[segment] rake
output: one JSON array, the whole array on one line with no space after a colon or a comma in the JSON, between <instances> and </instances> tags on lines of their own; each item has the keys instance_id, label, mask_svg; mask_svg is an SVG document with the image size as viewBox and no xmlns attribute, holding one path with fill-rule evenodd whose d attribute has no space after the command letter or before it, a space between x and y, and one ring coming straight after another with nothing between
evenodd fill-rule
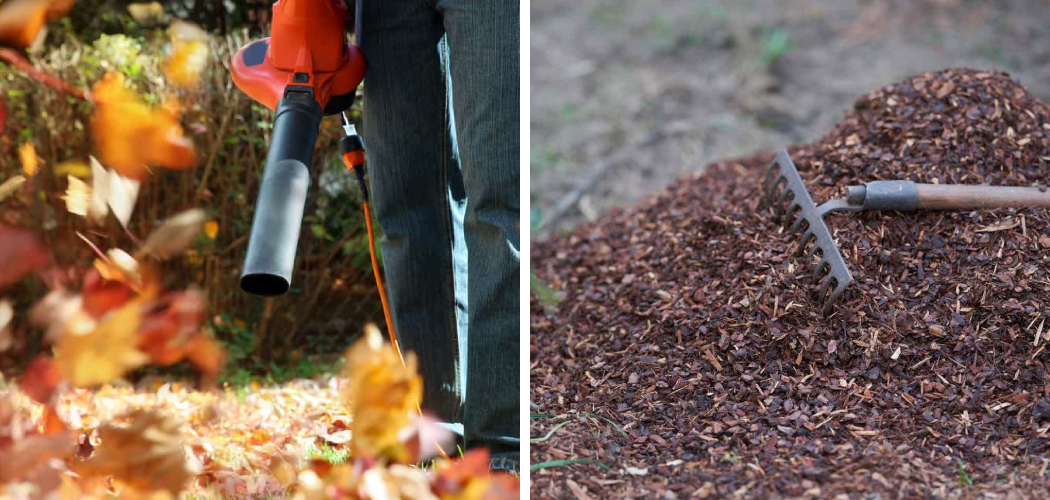
<instances>
[{"instance_id":1,"label":"rake","mask_svg":"<svg viewBox=\"0 0 1050 500\"><path fill-rule=\"evenodd\" d=\"M763 184L763 208L772 207L778 220L793 233L803 230L795 256L806 254L807 261L818 255L820 259L811 276L814 281L822 277L818 295L824 302L822 311L826 316L854 280L823 217L835 211L854 212L870 210L916 211L924 209L947 210L1021 207L1050 207L1050 192L1038 187L1011 187L980 185L950 185L926 184L900 180L873 181L863 185L849 186L846 199L830 200L818 206L814 203L799 173L786 150L777 154L767 169Z\"/></svg>"}]
</instances>

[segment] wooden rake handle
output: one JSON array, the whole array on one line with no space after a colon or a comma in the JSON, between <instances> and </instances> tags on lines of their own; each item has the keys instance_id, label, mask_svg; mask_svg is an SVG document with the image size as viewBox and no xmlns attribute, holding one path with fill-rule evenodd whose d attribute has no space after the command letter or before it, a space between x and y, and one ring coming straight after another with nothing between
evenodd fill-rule
<instances>
[{"instance_id":1,"label":"wooden rake handle","mask_svg":"<svg viewBox=\"0 0 1050 500\"><path fill-rule=\"evenodd\" d=\"M848 188L847 202L864 210L886 210L909 211L920 209L946 210L972 209L1050 207L1050 190L1033 187L1016 187L977 185L948 185L915 183L910 181L874 181L861 186L852 186Z\"/></svg>"}]
</instances>

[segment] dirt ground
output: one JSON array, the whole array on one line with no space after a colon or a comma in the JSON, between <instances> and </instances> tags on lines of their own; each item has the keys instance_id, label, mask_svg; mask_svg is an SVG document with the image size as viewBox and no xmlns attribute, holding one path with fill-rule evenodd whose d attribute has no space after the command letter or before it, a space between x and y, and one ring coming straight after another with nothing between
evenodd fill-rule
<instances>
[{"instance_id":1,"label":"dirt ground","mask_svg":"<svg viewBox=\"0 0 1050 500\"><path fill-rule=\"evenodd\" d=\"M615 206L629 205L662 188L681 173L693 171L713 161L815 140L831 128L860 95L919 72L964 66L1008 71L1040 98L1050 101L1050 10L1044 0L915 0L825 1L800 0L533 0L531 7L531 192L533 229L548 217L534 238L570 228ZM597 180L566 210L556 210L557 203L598 169Z\"/></svg>"}]
</instances>

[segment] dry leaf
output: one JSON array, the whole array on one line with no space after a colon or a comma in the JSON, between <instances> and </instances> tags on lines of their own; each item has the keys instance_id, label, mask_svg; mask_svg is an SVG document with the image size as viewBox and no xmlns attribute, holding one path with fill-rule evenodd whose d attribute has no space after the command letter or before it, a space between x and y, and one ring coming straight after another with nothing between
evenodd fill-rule
<instances>
[{"instance_id":1,"label":"dry leaf","mask_svg":"<svg viewBox=\"0 0 1050 500\"><path fill-rule=\"evenodd\" d=\"M19 190L26 180L25 176L17 175L6 180L4 183L0 184L0 203Z\"/></svg>"},{"instance_id":2,"label":"dry leaf","mask_svg":"<svg viewBox=\"0 0 1050 500\"><path fill-rule=\"evenodd\" d=\"M197 162L196 152L190 140L185 137L177 115L168 107L151 108L137 95L125 86L123 74L110 73L93 88L92 95L97 105L91 119L91 129L100 161L121 175L136 180L142 180L149 174L148 166L155 165L173 169L193 168Z\"/></svg>"},{"instance_id":3,"label":"dry leaf","mask_svg":"<svg viewBox=\"0 0 1050 500\"><path fill-rule=\"evenodd\" d=\"M76 0L6 0L0 3L0 45L10 45L21 48L31 45L37 40L47 22L65 16Z\"/></svg>"},{"instance_id":4,"label":"dry leaf","mask_svg":"<svg viewBox=\"0 0 1050 500\"><path fill-rule=\"evenodd\" d=\"M67 189L65 194L62 198L66 204L67 211L76 215L87 217L91 207L92 192L91 188L88 184L76 177L72 176L67 176Z\"/></svg>"},{"instance_id":5,"label":"dry leaf","mask_svg":"<svg viewBox=\"0 0 1050 500\"><path fill-rule=\"evenodd\" d=\"M26 275L43 267L48 264L48 256L43 245L37 237L29 230L0 224L0 239L3 243L0 247L0 290L20 280Z\"/></svg>"},{"instance_id":6,"label":"dry leaf","mask_svg":"<svg viewBox=\"0 0 1050 500\"><path fill-rule=\"evenodd\" d=\"M79 335L85 335L94 330L97 325L97 321L83 309L83 296L59 289L48 293L45 297L36 303L30 310L29 319L31 323L46 330L45 337L49 342L54 342L67 333Z\"/></svg>"},{"instance_id":7,"label":"dry leaf","mask_svg":"<svg viewBox=\"0 0 1050 500\"><path fill-rule=\"evenodd\" d=\"M169 80L180 87L190 87L196 85L207 64L209 52L206 32L194 24L182 21L174 21L169 28L172 42L172 52L166 63L165 69Z\"/></svg>"},{"instance_id":8,"label":"dry leaf","mask_svg":"<svg viewBox=\"0 0 1050 500\"><path fill-rule=\"evenodd\" d=\"M100 443L95 449L93 455L74 468L83 476L110 476L142 493L166 492L174 497L179 495L198 471L185 452L180 437L180 423L156 411L137 410L129 415L131 425L124 427L108 424L97 429Z\"/></svg>"},{"instance_id":9,"label":"dry leaf","mask_svg":"<svg viewBox=\"0 0 1050 500\"><path fill-rule=\"evenodd\" d=\"M207 216L202 209L192 209L180 213L164 221L148 238L137 255L151 255L160 259L166 259L185 251L201 232Z\"/></svg>"},{"instance_id":10,"label":"dry leaf","mask_svg":"<svg viewBox=\"0 0 1050 500\"><path fill-rule=\"evenodd\" d=\"M61 378L59 369L52 359L45 355L40 355L27 367L26 371L20 380L19 385L25 393L38 402L46 404L50 401Z\"/></svg>"},{"instance_id":11,"label":"dry leaf","mask_svg":"<svg viewBox=\"0 0 1050 500\"><path fill-rule=\"evenodd\" d=\"M204 224L204 232L207 237L214 240L217 237L219 229L219 223L213 220L211 220Z\"/></svg>"},{"instance_id":12,"label":"dry leaf","mask_svg":"<svg viewBox=\"0 0 1050 500\"><path fill-rule=\"evenodd\" d=\"M351 450L354 455L388 459L397 462L406 463L412 459L411 452L398 435L411 424L422 396L422 381L416 370L416 359L411 352L405 356L403 365L394 347L384 342L381 334L374 325L367 325L362 339L356 342L346 354L346 374L350 382L343 394L343 398L350 408L350 412L354 417Z\"/></svg>"},{"instance_id":13,"label":"dry leaf","mask_svg":"<svg viewBox=\"0 0 1050 500\"><path fill-rule=\"evenodd\" d=\"M153 26L162 23L166 16L164 9L160 2L155 1L146 3L133 3L128 5L127 9L132 18L139 24L146 27Z\"/></svg>"},{"instance_id":14,"label":"dry leaf","mask_svg":"<svg viewBox=\"0 0 1050 500\"><path fill-rule=\"evenodd\" d=\"M60 338L54 350L55 360L59 366L62 374L73 386L86 387L97 385L112 381L132 369L139 367L148 361L148 357L135 347L137 332L141 319L142 304L137 300L128 303L116 310L106 315L92 332L83 335L67 332Z\"/></svg>"},{"instance_id":15,"label":"dry leaf","mask_svg":"<svg viewBox=\"0 0 1050 500\"><path fill-rule=\"evenodd\" d=\"M5 299L0 300L0 354L10 348L13 342L11 331L11 323L13 319L14 310L9 300Z\"/></svg>"},{"instance_id":16,"label":"dry leaf","mask_svg":"<svg viewBox=\"0 0 1050 500\"><path fill-rule=\"evenodd\" d=\"M28 143L28 142L19 147L19 153L22 165L23 171L26 177L32 177L37 171L39 167L39 159L32 143Z\"/></svg>"}]
</instances>

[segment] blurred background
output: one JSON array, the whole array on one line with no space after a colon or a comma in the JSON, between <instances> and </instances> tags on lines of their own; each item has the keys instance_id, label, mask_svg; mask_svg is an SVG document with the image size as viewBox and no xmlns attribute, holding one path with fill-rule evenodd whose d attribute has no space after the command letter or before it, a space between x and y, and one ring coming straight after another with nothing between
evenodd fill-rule
<instances>
[{"instance_id":1,"label":"blurred background","mask_svg":"<svg viewBox=\"0 0 1050 500\"><path fill-rule=\"evenodd\" d=\"M731 0L531 0L531 226L538 239L567 230L613 207L629 205L666 185L683 172L698 170L710 162L815 140L831 129L860 95L918 73L961 66L1008 71L1038 97L1050 101L1050 4L1045 0Z\"/></svg>"},{"instance_id":2,"label":"blurred background","mask_svg":"<svg viewBox=\"0 0 1050 500\"><path fill-rule=\"evenodd\" d=\"M218 226L214 238L202 234L186 256L165 265L166 285L203 287L207 295L211 330L227 349L228 363L224 381L240 383L259 377L277 381L314 375L331 367L368 322L383 324L382 310L372 276L367 237L356 183L340 161L337 142L342 133L338 118L324 120L314 156L311 190L301 236L292 290L284 297L265 300L242 293L238 284L257 193L270 138L273 113L235 88L229 76L229 60L240 46L268 32L272 0L173 0L169 1L79 0L67 16L51 24L42 45L29 49L28 58L36 66L81 89L89 89L108 72L122 72L132 88L150 104L158 105L175 97L182 109L182 125L197 148L200 163L190 171L155 170L142 186L127 234L113 219L104 227L91 226L67 211L62 197L68 182L59 165L67 160L85 162L92 149L88 121L93 105L58 92L6 64L0 63L0 95L6 103L6 128L0 136L0 183L23 172L17 149L31 143L40 159L40 172L32 179L33 201L10 198L0 204L0 223L28 227L38 231L60 264L89 266L95 254L75 233L85 234L103 250L114 247L134 250L133 238L143 239L159 222L188 208L201 207ZM197 86L188 90L177 89L165 81L163 63L171 49L168 27L175 18L190 21L206 31L210 58ZM31 331L10 348L0 349L0 373L16 373L42 349L39 332ZM20 315L48 291L40 279L29 279L4 292ZM353 121L360 121L360 99L349 113Z\"/></svg>"}]
</instances>

